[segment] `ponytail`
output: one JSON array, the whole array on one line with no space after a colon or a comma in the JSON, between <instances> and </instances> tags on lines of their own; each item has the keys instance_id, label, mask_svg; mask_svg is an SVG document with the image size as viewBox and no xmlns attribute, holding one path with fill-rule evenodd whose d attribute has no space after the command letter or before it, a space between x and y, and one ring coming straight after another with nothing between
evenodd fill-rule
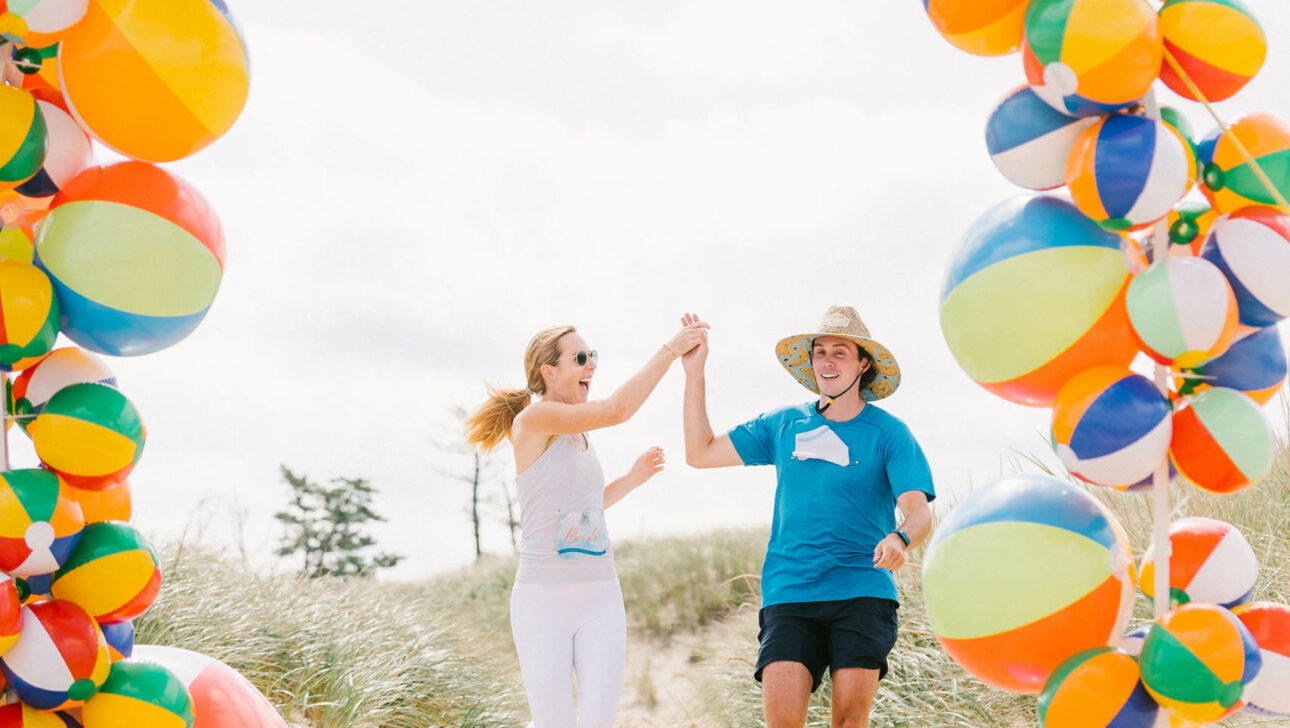
<instances>
[{"instance_id":1,"label":"ponytail","mask_svg":"<svg viewBox=\"0 0 1290 728\"><path fill-rule=\"evenodd\" d=\"M487 401L466 419L467 443L483 451L489 451L505 439L509 439L515 418L531 401L531 393L522 389L498 389L490 388Z\"/></svg>"}]
</instances>

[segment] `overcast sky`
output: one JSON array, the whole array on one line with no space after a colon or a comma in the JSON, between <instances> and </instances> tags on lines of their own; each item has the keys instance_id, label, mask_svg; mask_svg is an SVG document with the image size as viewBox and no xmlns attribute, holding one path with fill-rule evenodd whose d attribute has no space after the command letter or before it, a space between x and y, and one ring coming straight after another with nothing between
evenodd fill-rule
<instances>
[{"instance_id":1,"label":"overcast sky","mask_svg":"<svg viewBox=\"0 0 1290 728\"><path fill-rule=\"evenodd\" d=\"M278 463L319 478L362 475L379 488L380 545L408 557L390 576L413 579L465 563L473 557L465 486L436 472L465 464L438 453L432 441L455 437L449 410L481 402L486 385L523 386L522 351L533 332L554 323L573 323L602 355L591 396L607 396L672 334L683 311L696 311L712 324L707 400L718 431L808 395L775 362L774 341L813 328L829 303L852 305L903 366L903 387L882 405L909 423L930 457L940 492L960 492L1007 469L1013 450L1044 455L1049 414L996 399L970 381L953 362L938 327L938 297L944 270L962 232L991 205L1017 192L994 170L985 151L983 126L996 101L1024 80L1019 56L988 60L960 53L937 36L917 2L694 0L356 4L267 0L233 5L251 49L252 82L249 106L228 136L192 158L169 166L209 197L225 226L228 251L224 284L206 321L185 342L147 357L108 361L145 419L150 439L134 476L136 522L161 541L188 530L214 544L242 540L264 566L279 532L270 515L287 501ZM680 410L683 376L678 364L630 424L592 435L609 478L618 476L646 446L663 445L672 465L608 513L611 532L619 539L769 523L775 477L771 468L694 471L684 465ZM1290 117L1289 13L1280 2L1252 1L1272 41L1266 70L1222 111L1265 110ZM1199 105L1184 108L1200 133L1212 127ZM501 528L492 527L485 545L507 549Z\"/></svg>"}]
</instances>

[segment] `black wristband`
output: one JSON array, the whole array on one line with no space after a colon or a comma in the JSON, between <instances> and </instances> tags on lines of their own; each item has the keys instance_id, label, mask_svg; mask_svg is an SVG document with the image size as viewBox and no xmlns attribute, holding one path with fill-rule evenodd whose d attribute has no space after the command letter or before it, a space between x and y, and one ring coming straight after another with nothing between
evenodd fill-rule
<instances>
[{"instance_id":1,"label":"black wristband","mask_svg":"<svg viewBox=\"0 0 1290 728\"><path fill-rule=\"evenodd\" d=\"M911 541L907 534L905 534L901 529L897 529L891 532L899 537L902 541L905 547L908 548L910 545Z\"/></svg>"}]
</instances>

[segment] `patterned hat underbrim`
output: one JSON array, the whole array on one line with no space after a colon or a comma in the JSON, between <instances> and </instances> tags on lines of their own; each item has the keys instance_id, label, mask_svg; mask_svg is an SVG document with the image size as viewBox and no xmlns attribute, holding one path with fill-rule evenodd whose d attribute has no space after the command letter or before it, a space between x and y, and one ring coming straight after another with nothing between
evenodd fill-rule
<instances>
[{"instance_id":1,"label":"patterned hat underbrim","mask_svg":"<svg viewBox=\"0 0 1290 728\"><path fill-rule=\"evenodd\" d=\"M866 401L875 401L888 397L898 388L901 376L899 367L894 357L888 349L874 340L842 333L818 332L791 336L781 340L776 346L776 354L782 366L803 386L815 394L819 394L819 388L812 368L811 351L813 339L823 336L833 336L853 341L871 354L874 367L878 374L866 389L861 390L860 395Z\"/></svg>"}]
</instances>

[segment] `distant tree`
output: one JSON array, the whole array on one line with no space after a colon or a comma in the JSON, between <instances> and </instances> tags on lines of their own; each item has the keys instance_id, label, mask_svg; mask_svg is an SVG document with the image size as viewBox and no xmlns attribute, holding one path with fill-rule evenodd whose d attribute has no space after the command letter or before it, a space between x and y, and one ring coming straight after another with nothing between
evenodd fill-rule
<instances>
[{"instance_id":1,"label":"distant tree","mask_svg":"<svg viewBox=\"0 0 1290 728\"><path fill-rule=\"evenodd\" d=\"M442 475L468 485L470 492L470 502L465 511L472 523L476 559L482 556L482 528L487 516L507 527L513 551L518 554L518 535L519 525L513 481L504 476L509 466L498 452L484 453L465 443L463 428L458 427L454 435L437 439L433 442L439 450L466 460L464 467L453 468L437 466L436 470ZM450 411L457 422L464 423L467 412L459 406Z\"/></svg>"},{"instance_id":2,"label":"distant tree","mask_svg":"<svg viewBox=\"0 0 1290 728\"><path fill-rule=\"evenodd\" d=\"M293 492L287 508L274 514L286 529L277 553L284 557L301 554L305 560L299 574L313 578L326 575L359 576L374 574L376 570L395 566L404 557L383 552L373 556L362 553L375 544L375 539L364 532L368 524L387 520L371 509L370 504L376 491L365 478L333 478L328 486L312 482L305 474L296 475L283 464L280 471Z\"/></svg>"}]
</instances>

